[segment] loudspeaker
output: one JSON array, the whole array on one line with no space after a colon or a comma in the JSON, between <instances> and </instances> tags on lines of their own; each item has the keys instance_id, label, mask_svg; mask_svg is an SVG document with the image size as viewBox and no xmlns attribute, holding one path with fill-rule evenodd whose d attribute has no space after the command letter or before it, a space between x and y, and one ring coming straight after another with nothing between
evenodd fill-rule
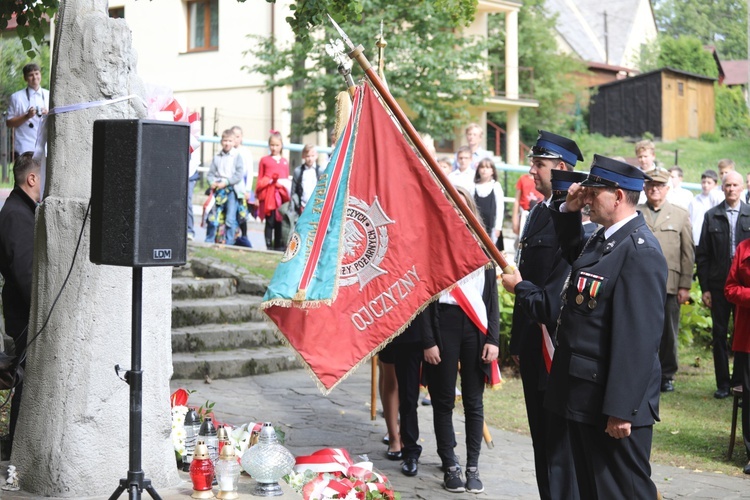
<instances>
[{"instance_id":1,"label":"loudspeaker","mask_svg":"<svg viewBox=\"0 0 750 500\"><path fill-rule=\"evenodd\" d=\"M129 119L99 120L94 122L92 163L91 206L90 261L96 264L133 267L170 266L186 264L187 216L187 197L190 127L187 123Z\"/></svg>"}]
</instances>

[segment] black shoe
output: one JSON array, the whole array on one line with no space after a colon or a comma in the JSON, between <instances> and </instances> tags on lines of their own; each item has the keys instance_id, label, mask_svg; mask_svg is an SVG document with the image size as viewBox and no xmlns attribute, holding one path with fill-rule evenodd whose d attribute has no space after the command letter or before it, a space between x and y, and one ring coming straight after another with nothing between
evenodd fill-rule
<instances>
[{"instance_id":1,"label":"black shoe","mask_svg":"<svg viewBox=\"0 0 750 500\"><path fill-rule=\"evenodd\" d=\"M393 461L400 460L402 457L402 453L399 449L399 451L387 451L386 454L386 458Z\"/></svg>"},{"instance_id":2,"label":"black shoe","mask_svg":"<svg viewBox=\"0 0 750 500\"><path fill-rule=\"evenodd\" d=\"M430 406L432 405L431 400L428 396L425 396L421 401L421 405L424 406Z\"/></svg>"},{"instance_id":3,"label":"black shoe","mask_svg":"<svg viewBox=\"0 0 750 500\"><path fill-rule=\"evenodd\" d=\"M662 382L661 387L661 392L670 392L674 391L674 387L673 382L672 380L666 380Z\"/></svg>"},{"instance_id":4,"label":"black shoe","mask_svg":"<svg viewBox=\"0 0 750 500\"><path fill-rule=\"evenodd\" d=\"M483 492L484 490L483 484L479 478L478 467L466 467L466 476L465 491L469 493L473 493L477 494Z\"/></svg>"},{"instance_id":5,"label":"black shoe","mask_svg":"<svg viewBox=\"0 0 750 500\"><path fill-rule=\"evenodd\" d=\"M718 399L722 399L726 398L730 396L730 392L728 388L718 388L714 393L714 398Z\"/></svg>"},{"instance_id":6,"label":"black shoe","mask_svg":"<svg viewBox=\"0 0 750 500\"><path fill-rule=\"evenodd\" d=\"M750 462L744 466L743 469L743 473L746 474L750 474Z\"/></svg>"},{"instance_id":7,"label":"black shoe","mask_svg":"<svg viewBox=\"0 0 750 500\"><path fill-rule=\"evenodd\" d=\"M406 458L402 464L401 471L404 475L412 477L417 475L418 471L418 460L415 458Z\"/></svg>"},{"instance_id":8,"label":"black shoe","mask_svg":"<svg viewBox=\"0 0 750 500\"><path fill-rule=\"evenodd\" d=\"M444 487L447 491L452 492L458 493L465 492L465 488L464 483L461 477L461 471L460 466L456 465L451 467L448 467L444 475Z\"/></svg>"}]
</instances>

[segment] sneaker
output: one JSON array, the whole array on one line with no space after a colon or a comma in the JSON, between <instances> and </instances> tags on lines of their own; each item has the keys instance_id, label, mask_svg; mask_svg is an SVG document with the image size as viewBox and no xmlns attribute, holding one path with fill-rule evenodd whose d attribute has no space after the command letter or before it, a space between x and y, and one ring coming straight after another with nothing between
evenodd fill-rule
<instances>
[{"instance_id":1,"label":"sneaker","mask_svg":"<svg viewBox=\"0 0 750 500\"><path fill-rule=\"evenodd\" d=\"M471 493L477 494L483 492L484 490L483 484L479 478L478 467L466 467L466 476L465 491Z\"/></svg>"},{"instance_id":2,"label":"sneaker","mask_svg":"<svg viewBox=\"0 0 750 500\"><path fill-rule=\"evenodd\" d=\"M465 491L464 483L461 477L461 471L460 467L456 465L457 466L448 467L444 475L444 487L447 491L452 492L460 493Z\"/></svg>"}]
</instances>

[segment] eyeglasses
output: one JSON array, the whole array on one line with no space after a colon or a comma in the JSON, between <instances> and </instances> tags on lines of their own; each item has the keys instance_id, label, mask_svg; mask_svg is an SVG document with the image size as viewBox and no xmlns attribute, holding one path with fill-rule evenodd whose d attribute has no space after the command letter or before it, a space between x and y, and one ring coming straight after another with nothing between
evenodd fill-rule
<instances>
[{"instance_id":1,"label":"eyeglasses","mask_svg":"<svg viewBox=\"0 0 750 500\"><path fill-rule=\"evenodd\" d=\"M647 182L645 185L646 189L649 190L654 189L661 190L667 187L668 186L664 183L659 183Z\"/></svg>"}]
</instances>

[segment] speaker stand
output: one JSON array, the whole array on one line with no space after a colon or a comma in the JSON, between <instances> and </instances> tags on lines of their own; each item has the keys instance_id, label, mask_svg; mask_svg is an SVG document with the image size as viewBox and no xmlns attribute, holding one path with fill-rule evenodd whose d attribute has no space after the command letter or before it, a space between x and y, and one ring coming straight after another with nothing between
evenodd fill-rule
<instances>
[{"instance_id":1,"label":"speaker stand","mask_svg":"<svg viewBox=\"0 0 750 500\"><path fill-rule=\"evenodd\" d=\"M141 458L142 444L142 381L141 358L141 327L142 305L142 267L133 267L132 303L131 369L126 372L125 381L130 385L129 426L129 469L126 478L121 479L119 485L108 500L117 500L124 491L128 490L130 500L136 500L141 498L141 493L145 488L153 500L162 500L142 470Z\"/></svg>"}]
</instances>

